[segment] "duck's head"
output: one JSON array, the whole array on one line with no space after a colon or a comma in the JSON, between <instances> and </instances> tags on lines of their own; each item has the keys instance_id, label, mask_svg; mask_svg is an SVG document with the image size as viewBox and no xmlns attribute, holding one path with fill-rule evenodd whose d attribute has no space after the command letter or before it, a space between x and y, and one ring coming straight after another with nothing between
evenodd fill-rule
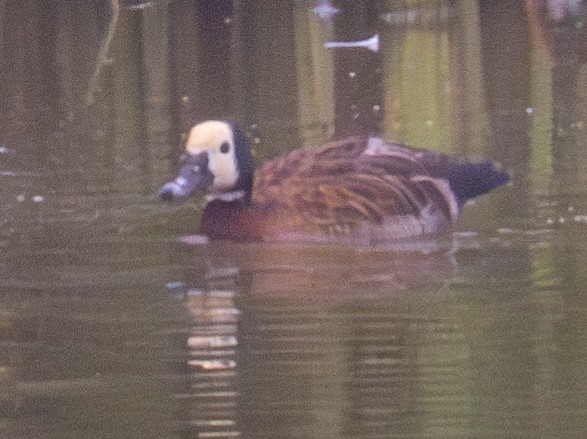
<instances>
[{"instance_id":1,"label":"duck's head","mask_svg":"<svg viewBox=\"0 0 587 439\"><path fill-rule=\"evenodd\" d=\"M247 138L233 123L222 121L206 121L191 128L186 141L185 150L177 176L174 180L163 185L159 192L159 197L165 201L182 200L199 191L207 191L211 198L217 198L231 200L242 198L245 202L249 202L252 189L254 172L254 163Z\"/></svg>"}]
</instances>

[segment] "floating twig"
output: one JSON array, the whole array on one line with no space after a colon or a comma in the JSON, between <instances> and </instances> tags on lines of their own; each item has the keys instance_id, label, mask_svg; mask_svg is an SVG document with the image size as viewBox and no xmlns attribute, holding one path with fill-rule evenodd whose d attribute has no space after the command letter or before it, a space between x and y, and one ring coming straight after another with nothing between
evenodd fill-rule
<instances>
[{"instance_id":1,"label":"floating twig","mask_svg":"<svg viewBox=\"0 0 587 439\"><path fill-rule=\"evenodd\" d=\"M366 48L376 53L379 49L379 34L375 34L374 36L365 40L346 42L339 42L331 41L324 43L324 48L356 48L361 47Z\"/></svg>"}]
</instances>

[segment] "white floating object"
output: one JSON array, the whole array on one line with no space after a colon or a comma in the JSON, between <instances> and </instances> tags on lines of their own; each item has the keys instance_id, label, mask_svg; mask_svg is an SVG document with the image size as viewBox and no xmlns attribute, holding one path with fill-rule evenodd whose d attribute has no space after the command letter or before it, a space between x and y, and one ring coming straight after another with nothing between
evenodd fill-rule
<instances>
[{"instance_id":1,"label":"white floating object","mask_svg":"<svg viewBox=\"0 0 587 439\"><path fill-rule=\"evenodd\" d=\"M145 2L137 2L134 4L129 4L128 6L124 6L125 9L134 10L140 10L148 8L150 8L153 6L153 2L149 1Z\"/></svg>"},{"instance_id":2,"label":"white floating object","mask_svg":"<svg viewBox=\"0 0 587 439\"><path fill-rule=\"evenodd\" d=\"M324 1L314 8L313 7L313 12L319 17L324 20L328 20L334 15L340 12L340 9L332 6L329 1Z\"/></svg>"},{"instance_id":3,"label":"white floating object","mask_svg":"<svg viewBox=\"0 0 587 439\"><path fill-rule=\"evenodd\" d=\"M205 245L209 243L209 238L203 235L196 234L194 235L190 235L182 236L179 240L183 243L191 245Z\"/></svg>"},{"instance_id":4,"label":"white floating object","mask_svg":"<svg viewBox=\"0 0 587 439\"><path fill-rule=\"evenodd\" d=\"M379 34L375 34L374 36L365 40L346 42L341 42L331 41L324 43L324 48L359 48L361 47L366 48L376 53L379 49Z\"/></svg>"},{"instance_id":5,"label":"white floating object","mask_svg":"<svg viewBox=\"0 0 587 439\"><path fill-rule=\"evenodd\" d=\"M165 286L166 288L172 290L183 289L187 287L187 285L185 282L181 281L170 281L165 284Z\"/></svg>"}]
</instances>

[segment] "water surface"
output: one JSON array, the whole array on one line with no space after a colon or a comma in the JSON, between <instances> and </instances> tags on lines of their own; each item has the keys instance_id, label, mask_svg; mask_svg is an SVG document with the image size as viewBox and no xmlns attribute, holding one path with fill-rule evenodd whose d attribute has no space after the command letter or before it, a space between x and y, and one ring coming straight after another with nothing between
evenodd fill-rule
<instances>
[{"instance_id":1,"label":"water surface","mask_svg":"<svg viewBox=\"0 0 587 439\"><path fill-rule=\"evenodd\" d=\"M4 438L466 438L583 438L587 429L587 215L582 91L585 83L577 23L582 12L571 7L565 19L546 13L531 2L422 2L407 11L403 2L299 2L246 9L241 3L157 2L141 9L121 9L114 41L89 105L87 92L112 15L107 5L57 3L45 10L32 0L20 9L8 2L0 6L3 105L0 122L0 432ZM181 135L193 121L211 117L235 117L253 138L258 159L349 131L368 132L460 155L498 159L512 172L514 183L467 206L456 233L408 246L289 245L207 242L196 236L202 199L182 205L162 205L155 197L157 187L170 176L179 152ZM381 51L326 52L325 40L361 40L379 32ZM16 38L13 28L28 19L30 38ZM313 8L328 5L340 10L321 16Z\"/></svg>"}]
</instances>

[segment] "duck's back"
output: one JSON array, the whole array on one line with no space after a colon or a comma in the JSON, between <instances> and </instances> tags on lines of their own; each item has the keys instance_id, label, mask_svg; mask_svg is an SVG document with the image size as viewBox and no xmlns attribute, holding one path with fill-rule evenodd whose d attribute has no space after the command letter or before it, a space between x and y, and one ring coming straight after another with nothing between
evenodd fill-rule
<instances>
[{"instance_id":1,"label":"duck's back","mask_svg":"<svg viewBox=\"0 0 587 439\"><path fill-rule=\"evenodd\" d=\"M391 143L375 137L355 137L325 145L318 149L301 149L266 163L258 170L253 192L253 202L271 216L267 222L268 234L288 236L294 234L343 235L366 234L376 238L401 238L434 232L447 228L457 219L460 207L468 200L507 182L508 174L488 161L473 163L438 153Z\"/></svg>"}]
</instances>

